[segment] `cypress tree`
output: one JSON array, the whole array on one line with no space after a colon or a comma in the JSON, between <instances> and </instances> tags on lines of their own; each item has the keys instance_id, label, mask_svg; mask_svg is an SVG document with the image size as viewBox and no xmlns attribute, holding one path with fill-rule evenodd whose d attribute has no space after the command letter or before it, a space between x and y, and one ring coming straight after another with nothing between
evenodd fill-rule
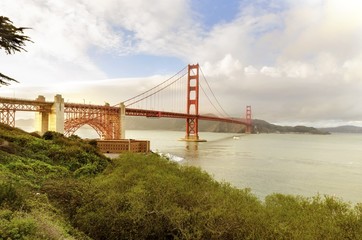
<instances>
[{"instance_id":1,"label":"cypress tree","mask_svg":"<svg viewBox=\"0 0 362 240\"><path fill-rule=\"evenodd\" d=\"M13 54L17 52L24 51L26 51L24 47L26 41L30 41L31 43L30 37L24 35L24 30L29 29L25 27L18 27L14 26L12 21L8 18L3 16L0 16L0 49L4 49L4 50L6 54ZM17 80L5 75L0 72L0 85L10 85L9 81L12 81L17 82Z\"/></svg>"}]
</instances>

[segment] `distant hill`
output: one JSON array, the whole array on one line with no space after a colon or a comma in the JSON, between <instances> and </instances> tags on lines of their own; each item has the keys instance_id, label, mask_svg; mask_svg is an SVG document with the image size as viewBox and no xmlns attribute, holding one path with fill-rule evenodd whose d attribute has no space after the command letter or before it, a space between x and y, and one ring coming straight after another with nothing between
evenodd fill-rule
<instances>
[{"instance_id":1,"label":"distant hill","mask_svg":"<svg viewBox=\"0 0 362 240\"><path fill-rule=\"evenodd\" d=\"M126 129L139 130L163 130L184 131L185 129L186 123L185 119L180 119L158 118L153 118L131 117L126 117ZM206 132L231 132L240 133L245 131L245 127L243 125L235 124L231 124L213 121L199 121L199 131Z\"/></svg>"},{"instance_id":2,"label":"distant hill","mask_svg":"<svg viewBox=\"0 0 362 240\"><path fill-rule=\"evenodd\" d=\"M269 123L263 120L254 119L253 122L254 132L257 133L298 133L319 134L329 134L329 132L327 131L318 129L313 127L299 126L282 126Z\"/></svg>"},{"instance_id":3,"label":"distant hill","mask_svg":"<svg viewBox=\"0 0 362 240\"><path fill-rule=\"evenodd\" d=\"M146 118L132 117L127 117L126 120L126 128L136 130L167 130L184 131L185 127L185 119ZM312 127L298 126L281 126L269 123L263 120L253 119L253 133L298 133L321 134L328 134L328 131L320 130ZM213 121L199 121L199 130L206 132L222 132L241 133L245 132L245 126L237 124L233 124Z\"/></svg>"},{"instance_id":4,"label":"distant hill","mask_svg":"<svg viewBox=\"0 0 362 240\"><path fill-rule=\"evenodd\" d=\"M272 124L263 120L253 119L253 133L298 133L321 134L327 134L331 132L358 133L362 133L362 128L353 126L343 126L335 128L323 128L319 129L311 127L299 126L283 126ZM161 130L180 131L184 131L186 123L184 119L155 118L135 117L126 117L126 129L133 130ZM237 124L233 124L213 121L199 121L199 131L204 132L220 132L241 133L245 132L245 126ZM28 131L33 131L34 121L33 119L20 119L16 121L16 126Z\"/></svg>"},{"instance_id":5,"label":"distant hill","mask_svg":"<svg viewBox=\"0 0 362 240\"><path fill-rule=\"evenodd\" d=\"M343 125L345 126L341 126L329 128L319 128L319 130L324 131L326 131L334 133L362 133L362 127L360 127L349 125Z\"/></svg>"},{"instance_id":6,"label":"distant hill","mask_svg":"<svg viewBox=\"0 0 362 240\"><path fill-rule=\"evenodd\" d=\"M19 126L24 126L26 127L33 126L35 121L34 119L17 119L16 121L16 125Z\"/></svg>"}]
</instances>

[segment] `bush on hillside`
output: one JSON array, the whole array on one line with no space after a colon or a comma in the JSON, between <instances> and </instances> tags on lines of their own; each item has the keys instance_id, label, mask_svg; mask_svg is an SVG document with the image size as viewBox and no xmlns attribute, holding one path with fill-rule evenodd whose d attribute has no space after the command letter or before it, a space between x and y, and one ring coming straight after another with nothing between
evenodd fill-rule
<instances>
[{"instance_id":1,"label":"bush on hillside","mask_svg":"<svg viewBox=\"0 0 362 240\"><path fill-rule=\"evenodd\" d=\"M36 134L29 134L19 129L0 124L0 239L73 239L89 239L87 236L73 228L70 223L63 218L63 213L58 209L57 205L52 206L49 202L46 194L40 194L39 189L44 183L55 181L62 181L67 179L92 177L104 170L110 160L104 156L93 146L84 141L78 137L74 136L67 138L60 134L50 132L46 135L47 141Z\"/></svg>"},{"instance_id":2,"label":"bush on hillside","mask_svg":"<svg viewBox=\"0 0 362 240\"><path fill-rule=\"evenodd\" d=\"M0 182L0 207L4 207L5 206L11 208L12 210L23 208L25 203L24 198L21 193L17 190L13 183L5 182Z\"/></svg>"},{"instance_id":3,"label":"bush on hillside","mask_svg":"<svg viewBox=\"0 0 362 240\"><path fill-rule=\"evenodd\" d=\"M113 165L109 166L103 174L91 181L91 186L87 187L77 179L70 188L68 184L56 182L52 187L46 186L44 190L54 200L61 204L65 210L69 214L74 225L94 239L177 239L242 239L251 237L256 234L261 237L263 233L263 213L260 201L247 190L238 190L226 184L221 184L212 179L208 174L194 167L185 167L159 158L155 156L134 155L130 154L115 160ZM74 202L68 199L79 199Z\"/></svg>"},{"instance_id":4,"label":"bush on hillside","mask_svg":"<svg viewBox=\"0 0 362 240\"><path fill-rule=\"evenodd\" d=\"M236 189L228 184L215 181L210 175L197 168L184 166L162 159L156 155L124 154L120 158L111 161L102 155L90 144L76 137L67 138L61 135L50 133L47 140L34 137L20 130L11 128L5 129L0 127L0 145L12 146L13 154L0 150L0 239L65 239L73 237L77 239L88 239L88 236L94 239L362 239L362 203L354 208L349 204L332 197L317 197L309 198L277 194L270 195L262 203L247 189Z\"/></svg>"},{"instance_id":5,"label":"bush on hillside","mask_svg":"<svg viewBox=\"0 0 362 240\"><path fill-rule=\"evenodd\" d=\"M94 239L362 239L362 207L354 209L348 204L331 197L323 197L306 198L298 196L275 194L268 196L263 204L247 189L241 190L232 187L225 183L218 183L206 173L197 168L182 166L155 156L127 154L114 160L103 173L91 180L74 179L69 182L54 182L50 185L45 186L44 190L53 201L57 202L68 215L73 225Z\"/></svg>"},{"instance_id":6,"label":"bush on hillside","mask_svg":"<svg viewBox=\"0 0 362 240\"><path fill-rule=\"evenodd\" d=\"M7 210L0 209L0 239L15 239L13 240L30 239L26 237L36 234L36 224L34 219L29 216L25 213L18 212L14 212Z\"/></svg>"}]
</instances>

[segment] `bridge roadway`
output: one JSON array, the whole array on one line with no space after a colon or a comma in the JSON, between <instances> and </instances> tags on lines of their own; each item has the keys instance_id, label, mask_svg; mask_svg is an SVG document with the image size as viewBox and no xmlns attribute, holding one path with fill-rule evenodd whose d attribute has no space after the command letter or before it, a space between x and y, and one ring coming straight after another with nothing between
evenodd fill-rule
<instances>
[{"instance_id":1,"label":"bridge roadway","mask_svg":"<svg viewBox=\"0 0 362 240\"><path fill-rule=\"evenodd\" d=\"M127 116L139 116L157 118L180 118L185 119L192 118L196 118L200 120L217 121L246 125L246 126L251 125L246 120L242 119L242 120L230 118L223 118L207 115L198 115L183 113L170 112L164 111L150 110L130 108L126 108L125 111ZM55 102L36 100L32 100L0 97L0 111L4 110L11 111L22 111L45 112L50 112L52 106ZM106 105L82 104L78 103L64 103L65 111L66 113L68 109L77 108L81 108L91 110L107 109L113 112L119 112L120 108L118 107Z\"/></svg>"},{"instance_id":2,"label":"bridge roadway","mask_svg":"<svg viewBox=\"0 0 362 240\"><path fill-rule=\"evenodd\" d=\"M32 100L24 99L10 98L0 97L0 111L4 110L11 111L23 111L42 112L44 111L49 113L54 102L47 102L39 100Z\"/></svg>"},{"instance_id":3,"label":"bridge roadway","mask_svg":"<svg viewBox=\"0 0 362 240\"><path fill-rule=\"evenodd\" d=\"M245 120L241 120L230 118L223 118L207 115L198 115L182 113L168 112L164 111L150 110L138 109L130 108L126 108L126 115L129 116L142 116L146 117L165 118L180 118L185 119L192 118L196 118L200 120L217 121L246 125L250 125Z\"/></svg>"}]
</instances>

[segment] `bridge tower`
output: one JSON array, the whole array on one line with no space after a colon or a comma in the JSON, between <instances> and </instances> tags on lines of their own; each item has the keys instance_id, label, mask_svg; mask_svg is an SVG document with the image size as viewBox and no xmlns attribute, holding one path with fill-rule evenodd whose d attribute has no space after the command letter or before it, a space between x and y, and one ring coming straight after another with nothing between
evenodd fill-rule
<instances>
[{"instance_id":1,"label":"bridge tower","mask_svg":"<svg viewBox=\"0 0 362 240\"><path fill-rule=\"evenodd\" d=\"M200 141L204 141L206 140L201 140L199 139L198 130L198 126L199 104L199 64L195 64L197 65L188 65L187 91L187 114L196 116L194 117L190 117L186 119L186 134L184 139L182 140L189 141L197 142Z\"/></svg>"},{"instance_id":2,"label":"bridge tower","mask_svg":"<svg viewBox=\"0 0 362 240\"><path fill-rule=\"evenodd\" d=\"M252 115L251 106L249 105L250 106L246 106L246 121L247 125L246 126L245 133L249 133L249 135L252 131Z\"/></svg>"}]
</instances>

